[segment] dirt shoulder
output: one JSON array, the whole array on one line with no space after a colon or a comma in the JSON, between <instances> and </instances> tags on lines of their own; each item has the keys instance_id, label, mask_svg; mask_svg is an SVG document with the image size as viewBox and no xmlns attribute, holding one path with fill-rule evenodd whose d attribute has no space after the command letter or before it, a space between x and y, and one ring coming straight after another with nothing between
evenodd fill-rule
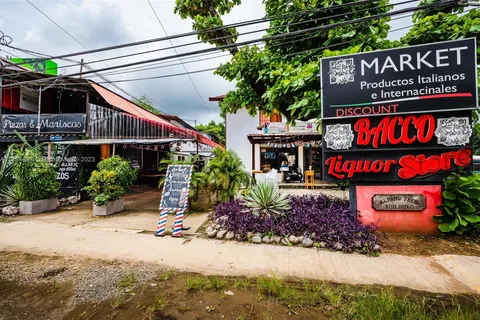
<instances>
[{"instance_id":1,"label":"dirt shoulder","mask_svg":"<svg viewBox=\"0 0 480 320\"><path fill-rule=\"evenodd\" d=\"M306 319L396 319L407 312L415 319L463 318L458 315L476 319L480 318L480 308L478 296L441 295L399 288L389 288L378 286L351 286L296 280L282 280L274 276L251 278L206 276L162 269L156 264L42 256L13 252L0 252L0 319L70 319L117 319L121 320L140 319L174 320L207 319Z\"/></svg>"},{"instance_id":2,"label":"dirt shoulder","mask_svg":"<svg viewBox=\"0 0 480 320\"><path fill-rule=\"evenodd\" d=\"M480 256L480 236L474 237L475 236L453 235L442 234L433 236L411 234L393 233L384 234L379 233L380 240L382 247L382 253L387 253L411 256L432 256L450 254L472 256Z\"/></svg>"}]
</instances>

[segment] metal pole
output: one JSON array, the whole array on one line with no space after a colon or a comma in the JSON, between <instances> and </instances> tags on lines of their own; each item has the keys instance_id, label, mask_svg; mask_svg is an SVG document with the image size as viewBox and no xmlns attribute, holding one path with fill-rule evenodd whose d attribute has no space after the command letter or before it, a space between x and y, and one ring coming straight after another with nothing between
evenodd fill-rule
<instances>
[{"instance_id":1,"label":"metal pole","mask_svg":"<svg viewBox=\"0 0 480 320\"><path fill-rule=\"evenodd\" d=\"M79 78L82 78L82 74L83 70L84 59L82 57L80 64L80 73Z\"/></svg>"},{"instance_id":2,"label":"metal pole","mask_svg":"<svg viewBox=\"0 0 480 320\"><path fill-rule=\"evenodd\" d=\"M41 110L41 101L42 93L42 89L40 86L39 93L38 110L37 121L38 131L38 135L40 135L40 126Z\"/></svg>"}]
</instances>

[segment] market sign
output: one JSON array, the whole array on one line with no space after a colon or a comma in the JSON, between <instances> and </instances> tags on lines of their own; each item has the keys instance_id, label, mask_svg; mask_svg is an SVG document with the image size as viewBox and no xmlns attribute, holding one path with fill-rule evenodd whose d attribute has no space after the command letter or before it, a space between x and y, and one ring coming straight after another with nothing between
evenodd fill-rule
<instances>
[{"instance_id":1,"label":"market sign","mask_svg":"<svg viewBox=\"0 0 480 320\"><path fill-rule=\"evenodd\" d=\"M34 71L46 74L53 75L58 75L58 64L51 60L46 60L42 59L40 60L36 58L9 58L10 61L21 66Z\"/></svg>"},{"instance_id":2,"label":"market sign","mask_svg":"<svg viewBox=\"0 0 480 320\"><path fill-rule=\"evenodd\" d=\"M10 114L10 115L1 115L1 129L3 134L12 134L16 131L20 133L38 133L38 128L40 125L40 133L85 133L86 127L86 114L42 114L40 117L40 123L38 123L38 115L34 114Z\"/></svg>"},{"instance_id":3,"label":"market sign","mask_svg":"<svg viewBox=\"0 0 480 320\"><path fill-rule=\"evenodd\" d=\"M476 38L469 38L460 40L448 41L402 48L324 58L321 61L322 119L362 117L380 115L412 114L416 113L467 110L475 110L478 105Z\"/></svg>"}]
</instances>

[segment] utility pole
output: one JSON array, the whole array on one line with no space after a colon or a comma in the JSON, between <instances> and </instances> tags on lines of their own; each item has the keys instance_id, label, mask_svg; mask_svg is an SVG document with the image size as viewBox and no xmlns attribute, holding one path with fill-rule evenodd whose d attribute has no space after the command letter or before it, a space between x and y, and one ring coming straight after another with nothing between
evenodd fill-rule
<instances>
[{"instance_id":1,"label":"utility pole","mask_svg":"<svg viewBox=\"0 0 480 320\"><path fill-rule=\"evenodd\" d=\"M79 77L80 79L82 78L82 74L81 73L83 72L83 68L84 60L82 57L80 64L80 73Z\"/></svg>"}]
</instances>

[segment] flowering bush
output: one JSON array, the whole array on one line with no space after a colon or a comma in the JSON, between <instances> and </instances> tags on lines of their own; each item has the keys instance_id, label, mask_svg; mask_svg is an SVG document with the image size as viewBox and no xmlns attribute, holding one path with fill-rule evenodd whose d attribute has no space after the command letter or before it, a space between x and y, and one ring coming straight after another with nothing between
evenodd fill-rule
<instances>
[{"instance_id":1,"label":"flowering bush","mask_svg":"<svg viewBox=\"0 0 480 320\"><path fill-rule=\"evenodd\" d=\"M365 226L350 212L349 201L320 194L313 196L295 196L289 197L290 210L284 216L275 216L261 217L251 213L240 199L218 204L214 208L213 219L225 216L229 219L219 219L220 223L225 230L232 231L240 237L245 240L249 232L285 237L290 235L310 237L318 244L322 243L325 247L346 252L353 252L370 253L375 252L374 247L379 243L375 231L375 226Z\"/></svg>"}]
</instances>

